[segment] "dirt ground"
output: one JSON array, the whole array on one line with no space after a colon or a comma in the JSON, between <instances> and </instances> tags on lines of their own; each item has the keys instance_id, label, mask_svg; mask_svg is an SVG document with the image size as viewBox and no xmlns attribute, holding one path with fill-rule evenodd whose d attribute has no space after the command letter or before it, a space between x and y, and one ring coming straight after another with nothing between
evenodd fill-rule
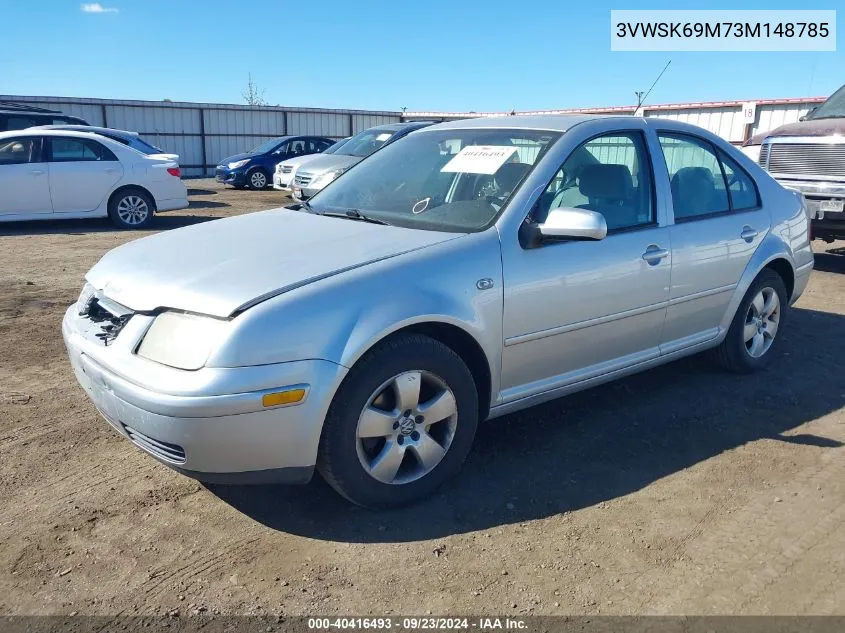
<instances>
[{"instance_id":1,"label":"dirt ground","mask_svg":"<svg viewBox=\"0 0 845 633\"><path fill-rule=\"evenodd\" d=\"M377 513L349 506L318 479L303 488L208 488L167 469L117 435L97 414L70 372L60 333L60 316L78 296L85 272L107 250L141 234L113 231L106 221L10 224L0 228L0 614L159 614L163 613L290 614L845 614L845 257L842 244L817 244L817 268L783 335L783 356L762 374L746 377L727 375L699 356L485 424L461 476L434 498L405 510ZM191 181L191 208L159 216L156 231L283 204L281 193L223 190L210 180Z\"/></svg>"}]
</instances>

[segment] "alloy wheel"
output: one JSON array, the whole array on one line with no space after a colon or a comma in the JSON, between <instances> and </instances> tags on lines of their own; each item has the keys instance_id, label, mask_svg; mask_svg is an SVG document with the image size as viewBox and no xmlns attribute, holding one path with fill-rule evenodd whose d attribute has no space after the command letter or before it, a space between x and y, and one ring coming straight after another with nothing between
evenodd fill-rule
<instances>
[{"instance_id":1,"label":"alloy wheel","mask_svg":"<svg viewBox=\"0 0 845 633\"><path fill-rule=\"evenodd\" d=\"M259 170L252 173L250 177L250 183L252 187L258 189L262 189L266 187L267 181L266 177L263 172Z\"/></svg>"},{"instance_id":2,"label":"alloy wheel","mask_svg":"<svg viewBox=\"0 0 845 633\"><path fill-rule=\"evenodd\" d=\"M781 316L780 301L777 293L772 287L764 287L757 293L749 306L743 329L743 338L747 352L754 358L760 358L770 349L778 330Z\"/></svg>"},{"instance_id":3,"label":"alloy wheel","mask_svg":"<svg viewBox=\"0 0 845 633\"><path fill-rule=\"evenodd\" d=\"M360 463L371 477L385 484L404 484L421 478L433 470L444 458L452 443L457 425L457 403L452 390L439 377L428 371L406 371L385 382L373 392L359 418L356 431L357 452Z\"/></svg>"},{"instance_id":4,"label":"alloy wheel","mask_svg":"<svg viewBox=\"0 0 845 633\"><path fill-rule=\"evenodd\" d=\"M149 207L146 201L142 197L135 195L128 195L121 199L117 206L117 213L119 218L125 223L129 225L138 225L144 222L149 216Z\"/></svg>"}]
</instances>

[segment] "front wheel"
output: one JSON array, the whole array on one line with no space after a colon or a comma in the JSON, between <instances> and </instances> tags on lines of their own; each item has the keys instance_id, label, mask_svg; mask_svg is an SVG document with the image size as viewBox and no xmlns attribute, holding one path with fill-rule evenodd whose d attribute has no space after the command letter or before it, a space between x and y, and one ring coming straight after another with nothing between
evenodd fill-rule
<instances>
[{"instance_id":1,"label":"front wheel","mask_svg":"<svg viewBox=\"0 0 845 633\"><path fill-rule=\"evenodd\" d=\"M114 225L122 229L140 229L148 227L152 222L154 206L152 198L145 192L139 189L127 189L114 196L110 201L108 207L109 217Z\"/></svg>"},{"instance_id":2,"label":"front wheel","mask_svg":"<svg viewBox=\"0 0 845 633\"><path fill-rule=\"evenodd\" d=\"M397 337L374 348L352 368L330 406L322 433L318 469L329 484L350 501L366 507L386 507L406 504L428 495L457 473L470 450L478 422L478 402L475 382L467 366L453 350L438 341L422 335L409 334Z\"/></svg>"},{"instance_id":3,"label":"front wheel","mask_svg":"<svg viewBox=\"0 0 845 633\"><path fill-rule=\"evenodd\" d=\"M766 366L774 355L788 308L787 292L782 278L774 270L764 269L751 285L739 306L725 339L715 350L716 360L726 368L737 373L750 373Z\"/></svg>"},{"instance_id":4,"label":"front wheel","mask_svg":"<svg viewBox=\"0 0 845 633\"><path fill-rule=\"evenodd\" d=\"M246 178L250 188L254 190L261 190L267 187L268 181L268 176L261 168L257 168L247 174Z\"/></svg>"}]
</instances>

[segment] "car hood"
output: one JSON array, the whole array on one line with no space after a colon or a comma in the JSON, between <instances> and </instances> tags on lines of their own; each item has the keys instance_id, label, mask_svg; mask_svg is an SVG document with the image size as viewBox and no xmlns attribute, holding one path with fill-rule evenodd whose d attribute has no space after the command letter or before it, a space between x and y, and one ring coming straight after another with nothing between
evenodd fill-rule
<instances>
[{"instance_id":1,"label":"car hood","mask_svg":"<svg viewBox=\"0 0 845 633\"><path fill-rule=\"evenodd\" d=\"M828 119L808 120L791 123L781 126L773 130L755 135L750 139L749 144L754 145L762 144L763 140L769 137L822 136L845 135L845 119L841 118L832 118Z\"/></svg>"},{"instance_id":2,"label":"car hood","mask_svg":"<svg viewBox=\"0 0 845 633\"><path fill-rule=\"evenodd\" d=\"M261 155L259 154L248 152L230 156L220 160L218 163L220 165L227 165L228 163L235 162L239 160L254 158Z\"/></svg>"},{"instance_id":3,"label":"car hood","mask_svg":"<svg viewBox=\"0 0 845 633\"><path fill-rule=\"evenodd\" d=\"M315 159L319 158L324 155L317 153L315 154L311 154L299 156L284 160L278 163L277 165L291 165L296 166L311 162Z\"/></svg>"},{"instance_id":4,"label":"car hood","mask_svg":"<svg viewBox=\"0 0 845 633\"><path fill-rule=\"evenodd\" d=\"M385 226L285 209L274 209L200 224L164 232L128 243L107 253L87 274L87 281L111 299L135 311L151 311L161 308L170 308L222 317L227 317L265 299L322 279L391 257L456 238L459 234Z\"/></svg>"},{"instance_id":5,"label":"car hood","mask_svg":"<svg viewBox=\"0 0 845 633\"><path fill-rule=\"evenodd\" d=\"M362 160L362 158L353 156L334 154L325 155L321 154L316 157L301 168L302 172L307 173L314 176L341 168L353 166Z\"/></svg>"}]
</instances>

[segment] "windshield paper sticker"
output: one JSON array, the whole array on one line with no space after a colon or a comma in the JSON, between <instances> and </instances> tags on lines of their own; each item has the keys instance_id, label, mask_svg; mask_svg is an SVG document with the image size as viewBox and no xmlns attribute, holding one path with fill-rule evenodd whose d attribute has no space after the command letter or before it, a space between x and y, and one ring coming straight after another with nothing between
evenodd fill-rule
<instances>
[{"instance_id":1,"label":"windshield paper sticker","mask_svg":"<svg viewBox=\"0 0 845 633\"><path fill-rule=\"evenodd\" d=\"M518 149L513 146L483 146L471 145L465 147L459 152L445 165L441 168L440 172L453 172L494 175L498 170Z\"/></svg>"},{"instance_id":2,"label":"windshield paper sticker","mask_svg":"<svg viewBox=\"0 0 845 633\"><path fill-rule=\"evenodd\" d=\"M375 140L378 141L386 141L390 138L392 134L390 133L381 133L377 135Z\"/></svg>"}]
</instances>

